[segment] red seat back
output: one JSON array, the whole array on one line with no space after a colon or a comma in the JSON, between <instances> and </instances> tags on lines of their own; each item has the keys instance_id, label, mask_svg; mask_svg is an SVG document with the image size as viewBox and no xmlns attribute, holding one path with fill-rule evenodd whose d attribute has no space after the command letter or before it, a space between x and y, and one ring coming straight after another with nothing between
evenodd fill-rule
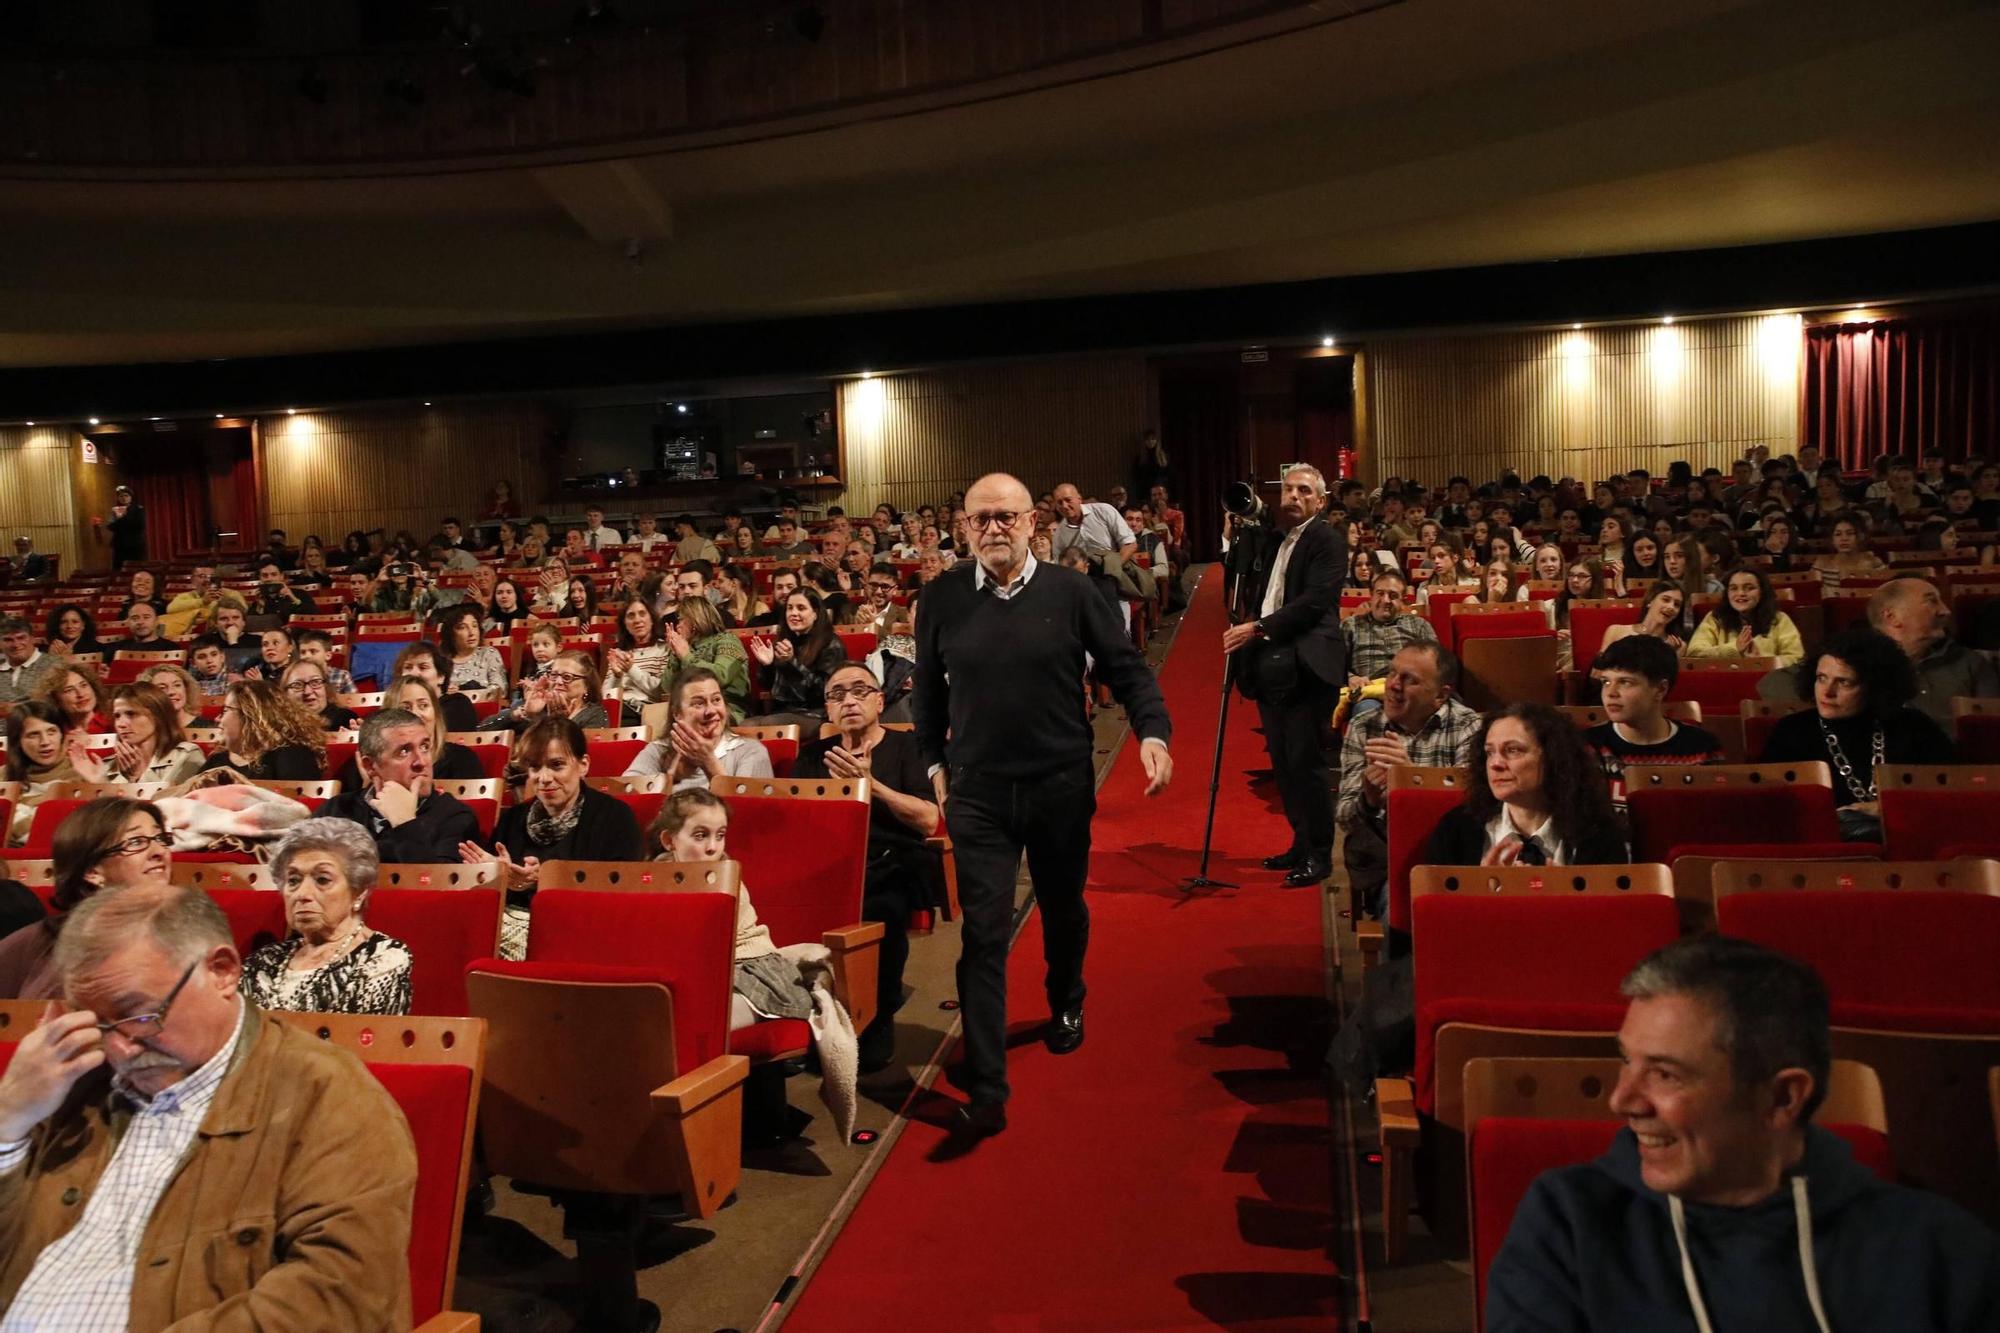
<instances>
[{"instance_id":1,"label":"red seat back","mask_svg":"<svg viewBox=\"0 0 2000 1333\"><path fill-rule=\"evenodd\" d=\"M1681 670L1669 696L1670 700L1699 702L1705 716L1736 714L1744 700L1758 698L1759 673L1753 670L1706 670L1688 667Z\"/></svg>"},{"instance_id":2,"label":"red seat back","mask_svg":"<svg viewBox=\"0 0 2000 1333\"><path fill-rule=\"evenodd\" d=\"M526 960L545 977L551 964L642 970L666 986L672 995L678 1070L687 1072L726 1052L736 916L734 895L715 893L634 893L566 889L536 894Z\"/></svg>"},{"instance_id":3,"label":"red seat back","mask_svg":"<svg viewBox=\"0 0 2000 1333\"><path fill-rule=\"evenodd\" d=\"M1627 797L1632 836L1632 855L1634 863L1668 863L1675 848L1686 845L1724 846L1736 844L1839 842L1840 831L1831 789L1817 784L1770 784L1760 786L1628 788Z\"/></svg>"},{"instance_id":4,"label":"red seat back","mask_svg":"<svg viewBox=\"0 0 2000 1333\"><path fill-rule=\"evenodd\" d=\"M1464 801L1463 788L1391 790L1388 794L1387 817L1387 885L1389 897L1388 925L1394 930L1409 931L1411 922L1410 873L1415 866L1425 863L1425 849L1432 834L1446 813Z\"/></svg>"},{"instance_id":5,"label":"red seat back","mask_svg":"<svg viewBox=\"0 0 2000 1333\"><path fill-rule=\"evenodd\" d=\"M1472 1221L1472 1247L1478 1327L1483 1327L1487 1277L1492 1263L1506 1237L1518 1205L1538 1176L1549 1170L1591 1162L1609 1150L1622 1124L1616 1119L1582 1120L1491 1117L1474 1124L1468 1146ZM1895 1180L1887 1136L1869 1127L1827 1124L1826 1128L1848 1143L1857 1161L1885 1182Z\"/></svg>"},{"instance_id":6,"label":"red seat back","mask_svg":"<svg viewBox=\"0 0 2000 1333\"><path fill-rule=\"evenodd\" d=\"M494 955L502 904L502 892L497 888L451 889L378 888L369 898L365 916L370 926L407 944L412 958L412 1015L453 1017L469 1014L464 977L467 963Z\"/></svg>"},{"instance_id":7,"label":"red seat back","mask_svg":"<svg viewBox=\"0 0 2000 1333\"><path fill-rule=\"evenodd\" d=\"M416 1147L417 1169L409 1252L413 1320L419 1326L446 1308L452 1293L447 1289L452 1240L461 1209L460 1174L463 1158L467 1102L474 1092L471 1068L460 1065L371 1063L367 1067L395 1101L407 1121Z\"/></svg>"},{"instance_id":8,"label":"red seat back","mask_svg":"<svg viewBox=\"0 0 2000 1333\"><path fill-rule=\"evenodd\" d=\"M53 839L58 828L68 816L87 802L76 798L50 798L37 803L26 841L22 847L10 850L9 855L26 859L46 859L52 856Z\"/></svg>"},{"instance_id":9,"label":"red seat back","mask_svg":"<svg viewBox=\"0 0 2000 1333\"><path fill-rule=\"evenodd\" d=\"M780 796L731 796L727 854L742 865L743 882L759 916L777 944L820 943L824 931L860 922L867 847L869 804L850 799L817 799Z\"/></svg>"},{"instance_id":10,"label":"red seat back","mask_svg":"<svg viewBox=\"0 0 2000 1333\"><path fill-rule=\"evenodd\" d=\"M1641 602L1635 600L1615 607L1594 605L1584 606L1573 605L1570 609L1569 621L1572 643L1572 658L1577 670L1587 671L1602 648L1606 631L1614 625L1636 623L1640 616Z\"/></svg>"},{"instance_id":11,"label":"red seat back","mask_svg":"<svg viewBox=\"0 0 2000 1333\"><path fill-rule=\"evenodd\" d=\"M2000 714L1965 714L1954 719L1959 762L1984 765L2000 763Z\"/></svg>"},{"instance_id":12,"label":"red seat back","mask_svg":"<svg viewBox=\"0 0 2000 1333\"><path fill-rule=\"evenodd\" d=\"M2000 791L1985 789L1931 789L1885 786L1880 790L1885 860L1937 860L1945 847L1979 839L2000 827ZM1960 722L1999 719L1960 718Z\"/></svg>"},{"instance_id":13,"label":"red seat back","mask_svg":"<svg viewBox=\"0 0 2000 1333\"><path fill-rule=\"evenodd\" d=\"M354 761L358 748L358 742L335 742L329 741L326 746L325 764L322 775L329 780L339 778L343 769L350 761Z\"/></svg>"},{"instance_id":14,"label":"red seat back","mask_svg":"<svg viewBox=\"0 0 2000 1333\"><path fill-rule=\"evenodd\" d=\"M1759 942L1812 964L1827 984L1836 1023L1911 1031L1977 1028L2000 1015L2000 897L1970 892L1918 890L1809 892L1776 890L1726 894L1717 901L1717 928L1725 934ZM1893 935L1895 946L1885 945L1885 931Z\"/></svg>"},{"instance_id":15,"label":"red seat back","mask_svg":"<svg viewBox=\"0 0 2000 1333\"><path fill-rule=\"evenodd\" d=\"M792 774L801 745L799 740L790 738L773 738L760 741L769 755L774 777L789 778Z\"/></svg>"},{"instance_id":16,"label":"red seat back","mask_svg":"<svg viewBox=\"0 0 2000 1333\"><path fill-rule=\"evenodd\" d=\"M878 647L878 636L872 632L848 631L838 631L837 636L847 657L855 662L864 661Z\"/></svg>"},{"instance_id":17,"label":"red seat back","mask_svg":"<svg viewBox=\"0 0 2000 1333\"><path fill-rule=\"evenodd\" d=\"M591 773L601 776L623 775L650 742L643 740L605 740L591 739L588 744L588 755Z\"/></svg>"},{"instance_id":18,"label":"red seat back","mask_svg":"<svg viewBox=\"0 0 2000 1333\"><path fill-rule=\"evenodd\" d=\"M290 932L285 914L283 895L275 890L241 889L211 889L207 891L228 919L238 953L246 959L258 949L286 938Z\"/></svg>"},{"instance_id":19,"label":"red seat back","mask_svg":"<svg viewBox=\"0 0 2000 1333\"><path fill-rule=\"evenodd\" d=\"M1476 638L1506 638L1548 634L1550 630L1546 614L1537 606L1528 606L1516 611L1506 611L1489 614L1464 614L1451 616L1452 650L1458 653L1466 640Z\"/></svg>"},{"instance_id":20,"label":"red seat back","mask_svg":"<svg viewBox=\"0 0 2000 1333\"><path fill-rule=\"evenodd\" d=\"M510 747L504 744L485 744L464 747L479 761L484 777L498 779L503 777L510 753Z\"/></svg>"},{"instance_id":21,"label":"red seat back","mask_svg":"<svg viewBox=\"0 0 2000 1333\"><path fill-rule=\"evenodd\" d=\"M1501 1026L1593 1029L1605 1022L1614 1031L1624 1006L1618 990L1623 978L1641 959L1679 936L1679 911L1667 895L1462 898L1456 895L1430 894L1413 903L1414 1003L1417 1029L1416 1086L1418 1106L1434 1106L1433 1042L1437 1028L1454 1018L1496 1022ZM1473 1001L1474 1008L1454 1012L1454 1001Z\"/></svg>"}]
</instances>

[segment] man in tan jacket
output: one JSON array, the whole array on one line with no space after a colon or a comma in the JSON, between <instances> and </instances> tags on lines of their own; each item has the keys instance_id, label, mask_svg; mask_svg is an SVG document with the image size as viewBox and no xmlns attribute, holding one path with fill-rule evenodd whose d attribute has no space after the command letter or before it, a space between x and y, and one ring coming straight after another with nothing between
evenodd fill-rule
<instances>
[{"instance_id":1,"label":"man in tan jacket","mask_svg":"<svg viewBox=\"0 0 2000 1333\"><path fill-rule=\"evenodd\" d=\"M69 1004L21 1041L0 1087L0 1329L61 1328L69 1331L188 1329L392 1330L410 1327L408 1255L416 1161L409 1129L395 1103L356 1058L256 1010L237 994L241 965L224 915L201 891L169 885L143 885L93 896L71 912L55 954Z\"/></svg>"}]
</instances>

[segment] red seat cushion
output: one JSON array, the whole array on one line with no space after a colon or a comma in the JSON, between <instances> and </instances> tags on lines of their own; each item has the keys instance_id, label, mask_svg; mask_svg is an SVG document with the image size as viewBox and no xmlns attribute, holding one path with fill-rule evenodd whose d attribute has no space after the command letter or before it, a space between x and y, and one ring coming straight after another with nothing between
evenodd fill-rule
<instances>
[{"instance_id":1,"label":"red seat cushion","mask_svg":"<svg viewBox=\"0 0 2000 1333\"><path fill-rule=\"evenodd\" d=\"M1717 904L1718 927L1723 933L1759 942L1812 964L1824 979L1837 1013L1857 1014L1864 1005L1883 1018L1901 1011L1913 1020L1920 1011L2000 1012L2000 898L1974 893L1916 890L1888 892L1755 892L1726 895Z\"/></svg>"},{"instance_id":2,"label":"red seat cushion","mask_svg":"<svg viewBox=\"0 0 2000 1333\"><path fill-rule=\"evenodd\" d=\"M459 1187L466 1105L472 1093L470 1069L461 1066L369 1063L370 1071L401 1107L415 1141L418 1166L409 1251L413 1319L419 1324L445 1309L451 1294L444 1287L452 1234L462 1204Z\"/></svg>"},{"instance_id":3,"label":"red seat cushion","mask_svg":"<svg viewBox=\"0 0 2000 1333\"><path fill-rule=\"evenodd\" d=\"M810 1026L802 1019L768 1019L731 1032L729 1036L730 1053L747 1056L753 1063L761 1063L778 1057L791 1055L808 1049L812 1041Z\"/></svg>"},{"instance_id":4,"label":"red seat cushion","mask_svg":"<svg viewBox=\"0 0 2000 1333\"><path fill-rule=\"evenodd\" d=\"M1813 784L1772 784L1754 787L1697 784L1654 788L1627 786L1634 863L1665 862L1674 847L1698 844L1838 843L1841 839L1831 789Z\"/></svg>"}]
</instances>

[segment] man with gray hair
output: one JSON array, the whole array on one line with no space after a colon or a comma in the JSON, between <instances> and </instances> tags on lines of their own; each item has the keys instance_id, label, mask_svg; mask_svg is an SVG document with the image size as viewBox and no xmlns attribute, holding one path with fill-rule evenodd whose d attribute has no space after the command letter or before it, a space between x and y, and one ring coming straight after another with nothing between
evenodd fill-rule
<instances>
[{"instance_id":1,"label":"man with gray hair","mask_svg":"<svg viewBox=\"0 0 2000 1333\"><path fill-rule=\"evenodd\" d=\"M2000 1243L1980 1222L1942 1198L1883 1182L1853 1158L1844 1140L1811 1122L1826 1094L1831 1063L1828 994L1812 968L1753 943L1711 934L1680 939L1645 958L1621 987L1630 1002L1619 1036L1623 1065L1608 1105L1626 1123L1603 1158L1543 1174L1525 1196L1488 1275L1485 1326L1489 1333L1554 1330L1756 1329L1776 1333L1872 1329L1950 1332L2000 1328Z\"/></svg>"},{"instance_id":2,"label":"man with gray hair","mask_svg":"<svg viewBox=\"0 0 2000 1333\"><path fill-rule=\"evenodd\" d=\"M1346 648L1339 629L1339 588L1347 562L1345 527L1319 520L1326 498L1324 477L1314 467L1299 464L1286 470L1271 525L1231 551L1232 577L1245 581L1240 598L1252 617L1225 630L1221 646L1232 656L1229 672L1240 690L1257 703L1261 726L1292 835L1290 847L1263 860L1265 869L1287 871L1283 883L1294 888L1322 883L1330 874L1335 830L1333 803L1323 739L1346 668Z\"/></svg>"},{"instance_id":3,"label":"man with gray hair","mask_svg":"<svg viewBox=\"0 0 2000 1333\"><path fill-rule=\"evenodd\" d=\"M482 834L474 810L454 796L433 790L431 728L422 719L404 709L384 709L367 718L358 734L357 761L364 783L362 790L344 792L325 803L318 812L321 817L347 819L362 825L375 837L381 861L391 863L457 863L461 842L479 840Z\"/></svg>"},{"instance_id":4,"label":"man with gray hair","mask_svg":"<svg viewBox=\"0 0 2000 1333\"><path fill-rule=\"evenodd\" d=\"M1869 624L1897 642L1911 659L1916 671L1919 692L1911 704L1930 716L1950 734L1954 726L1951 701L1955 697L1989 697L2000 695L2000 673L1985 655L1954 640L1948 632L1949 608L1933 585L1921 578L1900 578L1884 584L1869 598Z\"/></svg>"},{"instance_id":5,"label":"man with gray hair","mask_svg":"<svg viewBox=\"0 0 2000 1333\"><path fill-rule=\"evenodd\" d=\"M57 675L63 664L61 660L42 651L35 643L33 626L25 619L15 616L0 618L0 673L0 703L13 703L36 696Z\"/></svg>"},{"instance_id":6,"label":"man with gray hair","mask_svg":"<svg viewBox=\"0 0 2000 1333\"><path fill-rule=\"evenodd\" d=\"M408 1260L417 1155L398 1106L354 1056L256 1009L238 994L242 968L226 918L203 891L174 885L143 885L91 897L70 912L55 952L69 1011L51 1014L19 1043L0 1088L0 1328L93 1331L229 1326L299 1329L385 1329L411 1326Z\"/></svg>"}]
</instances>

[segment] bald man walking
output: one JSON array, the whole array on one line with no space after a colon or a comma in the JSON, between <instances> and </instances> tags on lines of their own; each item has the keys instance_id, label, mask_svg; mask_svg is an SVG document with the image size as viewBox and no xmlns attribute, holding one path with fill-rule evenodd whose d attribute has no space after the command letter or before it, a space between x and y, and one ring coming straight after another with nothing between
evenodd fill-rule
<instances>
[{"instance_id":1,"label":"bald man walking","mask_svg":"<svg viewBox=\"0 0 2000 1333\"><path fill-rule=\"evenodd\" d=\"M1006 965L1013 921L1013 888L1024 850L1042 918L1050 1021L1043 1040L1056 1055L1073 1052L1083 1043L1083 965L1090 926L1084 896L1095 802L1092 735L1084 683L1087 656L1128 713L1152 796L1171 781L1170 722L1158 683L1110 608L1080 572L1036 561L1028 550L1035 519L1032 496L1014 476L985 475L966 493L966 524L974 555L925 585L919 604L914 704L917 737L955 848L962 913L962 953L957 969L970 1106L960 1107L956 1133L977 1137L1004 1130L1006 1098Z\"/></svg>"}]
</instances>

